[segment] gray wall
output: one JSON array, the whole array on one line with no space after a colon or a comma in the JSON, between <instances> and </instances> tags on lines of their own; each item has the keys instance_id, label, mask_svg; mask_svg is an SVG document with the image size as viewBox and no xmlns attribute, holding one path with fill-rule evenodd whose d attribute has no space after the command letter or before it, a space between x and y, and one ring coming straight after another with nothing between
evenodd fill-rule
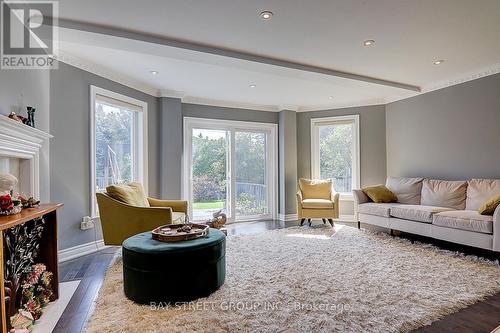
<instances>
[{"instance_id":1,"label":"gray wall","mask_svg":"<svg viewBox=\"0 0 500 333\"><path fill-rule=\"evenodd\" d=\"M316 118L359 114L360 118L360 175L361 186L364 186L381 183L385 183L386 173L385 108L384 105L358 107L319 111L297 113L297 152L298 160L297 173L299 178L311 178L311 119Z\"/></svg>"},{"instance_id":2,"label":"gray wall","mask_svg":"<svg viewBox=\"0 0 500 333\"><path fill-rule=\"evenodd\" d=\"M206 118L228 120L273 123L277 124L278 122L279 113L276 112L260 111L245 109L211 106L194 104L182 103L182 109L183 117L191 117Z\"/></svg>"},{"instance_id":3,"label":"gray wall","mask_svg":"<svg viewBox=\"0 0 500 333\"><path fill-rule=\"evenodd\" d=\"M49 132L49 122L50 116L49 112L50 106L50 96L49 92L50 82L50 74L48 70L20 70L0 70L0 115L8 115L13 111L23 116L27 116L26 111L26 106L32 106L36 108L35 121L37 128L45 132ZM47 141L42 147L40 163L40 199L46 202L50 200L49 183L50 185L49 156L50 145Z\"/></svg>"},{"instance_id":4,"label":"gray wall","mask_svg":"<svg viewBox=\"0 0 500 333\"><path fill-rule=\"evenodd\" d=\"M500 74L490 76L392 103L386 105L387 149L387 165L388 175L413 177L418 176L445 179L466 179L471 177L484 178L500 178Z\"/></svg>"},{"instance_id":5,"label":"gray wall","mask_svg":"<svg viewBox=\"0 0 500 333\"><path fill-rule=\"evenodd\" d=\"M297 116L296 112L284 110L279 113L279 127L278 129L279 135L278 139L279 143L279 214L296 214L297 212L296 196L295 195L297 187Z\"/></svg>"},{"instance_id":6,"label":"gray wall","mask_svg":"<svg viewBox=\"0 0 500 333\"><path fill-rule=\"evenodd\" d=\"M168 199L180 199L182 186L182 160L183 138L182 104L180 99L176 98L170 98L162 97L160 99L161 139L161 166L160 170L161 188L161 198Z\"/></svg>"},{"instance_id":7,"label":"gray wall","mask_svg":"<svg viewBox=\"0 0 500 333\"><path fill-rule=\"evenodd\" d=\"M149 189L150 195L159 195L159 185L160 123L158 98L153 97L104 78L79 69L63 63L59 63L59 69L51 71L50 84L50 131L54 138L51 143L51 169L50 190L52 202L64 202L64 207L60 210L59 239L59 247L62 249L89 242L94 241L94 230L81 231L79 228L82 217L90 214L90 84L148 102L149 169ZM101 228L97 225L97 239L101 238L100 232Z\"/></svg>"}]
</instances>

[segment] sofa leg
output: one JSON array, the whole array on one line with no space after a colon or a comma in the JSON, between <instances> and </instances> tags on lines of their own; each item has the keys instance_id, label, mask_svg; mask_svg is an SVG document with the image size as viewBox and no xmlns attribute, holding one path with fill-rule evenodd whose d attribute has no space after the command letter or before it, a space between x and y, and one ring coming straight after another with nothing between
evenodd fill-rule
<instances>
[{"instance_id":1,"label":"sofa leg","mask_svg":"<svg viewBox=\"0 0 500 333\"><path fill-rule=\"evenodd\" d=\"M394 236L393 229L390 229L390 236Z\"/></svg>"},{"instance_id":2,"label":"sofa leg","mask_svg":"<svg viewBox=\"0 0 500 333\"><path fill-rule=\"evenodd\" d=\"M312 226L312 222L310 218L309 217L308 222L309 226Z\"/></svg>"},{"instance_id":3,"label":"sofa leg","mask_svg":"<svg viewBox=\"0 0 500 333\"><path fill-rule=\"evenodd\" d=\"M358 229L360 229L360 221L358 221L357 224Z\"/></svg>"},{"instance_id":4,"label":"sofa leg","mask_svg":"<svg viewBox=\"0 0 500 333\"><path fill-rule=\"evenodd\" d=\"M334 222L333 219L328 219L329 222L332 227L334 226Z\"/></svg>"},{"instance_id":5,"label":"sofa leg","mask_svg":"<svg viewBox=\"0 0 500 333\"><path fill-rule=\"evenodd\" d=\"M326 223L326 219L323 218L322 220L325 225Z\"/></svg>"},{"instance_id":6,"label":"sofa leg","mask_svg":"<svg viewBox=\"0 0 500 333\"><path fill-rule=\"evenodd\" d=\"M302 218L300 222L300 226L303 226L303 224L305 220L305 218Z\"/></svg>"}]
</instances>

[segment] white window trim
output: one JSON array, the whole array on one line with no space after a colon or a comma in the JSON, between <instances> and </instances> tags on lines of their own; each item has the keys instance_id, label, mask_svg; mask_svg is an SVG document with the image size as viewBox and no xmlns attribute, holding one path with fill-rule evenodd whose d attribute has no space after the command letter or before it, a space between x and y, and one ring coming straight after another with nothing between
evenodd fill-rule
<instances>
[{"instance_id":1,"label":"white window trim","mask_svg":"<svg viewBox=\"0 0 500 333\"><path fill-rule=\"evenodd\" d=\"M99 95L125 102L136 106L141 110L138 114L137 128L139 131L137 139L138 142L134 144L134 149L138 149L137 153L139 161L139 168L133 177L137 177L137 181L141 182L144 188L146 195L148 195L148 122L147 103L143 101L124 95L98 87L90 85L90 163L91 175L90 192L91 196L90 201L90 214L93 218L98 217L95 195L96 196L95 184L96 180L95 163L96 145L95 138L96 131L95 126L95 106L96 96Z\"/></svg>"},{"instance_id":2,"label":"white window trim","mask_svg":"<svg viewBox=\"0 0 500 333\"><path fill-rule=\"evenodd\" d=\"M267 153L267 157L274 167L267 175L267 182L274 185L268 191L268 196L271 200L270 207L270 213L265 216L258 216L254 218L249 216L244 219L235 221L235 217L231 216L231 222L241 222L249 220L262 219L277 219L278 215L278 128L277 124L239 121L213 119L189 117L184 117L183 122L183 147L182 170L182 197L190 203L190 209L189 213L192 217L192 191L190 186L192 173L192 156L186 152L190 152L192 148L192 138L191 133L193 128L197 128L220 130L232 130L234 136L234 130L238 130L249 131L253 130L261 132L264 130L270 132L269 137L271 141L269 145L270 149ZM234 193L229 193L231 203L236 199ZM233 158L228 162L234 164ZM235 156L232 152L230 156ZM234 146L229 148L233 150Z\"/></svg>"},{"instance_id":3,"label":"white window trim","mask_svg":"<svg viewBox=\"0 0 500 333\"><path fill-rule=\"evenodd\" d=\"M319 127L331 124L348 121L350 122L354 122L353 144L354 148L353 161L353 166L355 169L353 173L353 181L352 188L357 190L360 186L360 140L359 119L359 115L350 115L346 116L340 116L317 118L311 119L311 178L320 178L319 145ZM340 198L345 201L354 200L351 192L340 192Z\"/></svg>"}]
</instances>

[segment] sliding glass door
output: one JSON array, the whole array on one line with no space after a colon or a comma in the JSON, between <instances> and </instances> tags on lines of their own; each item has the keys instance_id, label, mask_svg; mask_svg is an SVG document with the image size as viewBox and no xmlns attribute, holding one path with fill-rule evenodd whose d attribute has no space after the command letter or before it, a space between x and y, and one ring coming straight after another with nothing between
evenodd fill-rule
<instances>
[{"instance_id":1,"label":"sliding glass door","mask_svg":"<svg viewBox=\"0 0 500 333\"><path fill-rule=\"evenodd\" d=\"M236 219L241 218L250 218L253 216L260 217L258 216L268 215L269 211L268 190L269 187L266 166L267 162L266 153L266 132L247 132L239 131L235 133L235 154L234 158L235 162L234 168L235 178L235 209Z\"/></svg>"},{"instance_id":2,"label":"sliding glass door","mask_svg":"<svg viewBox=\"0 0 500 333\"><path fill-rule=\"evenodd\" d=\"M229 222L271 218L276 218L277 159L276 138L276 125L270 124L253 123L192 118L185 118L184 129L184 172L183 193L190 203L190 216L193 221L202 221L208 219L219 210L227 214Z\"/></svg>"},{"instance_id":3,"label":"sliding glass door","mask_svg":"<svg viewBox=\"0 0 500 333\"><path fill-rule=\"evenodd\" d=\"M215 212L221 210L226 214L231 213L228 207L230 207L230 201L228 185L230 181L228 169L229 143L229 132L224 130L218 130L198 128L192 128L192 149L191 154L192 160L191 191L192 189L191 205L193 209L193 214L191 215L194 220L202 220L207 219Z\"/></svg>"}]
</instances>

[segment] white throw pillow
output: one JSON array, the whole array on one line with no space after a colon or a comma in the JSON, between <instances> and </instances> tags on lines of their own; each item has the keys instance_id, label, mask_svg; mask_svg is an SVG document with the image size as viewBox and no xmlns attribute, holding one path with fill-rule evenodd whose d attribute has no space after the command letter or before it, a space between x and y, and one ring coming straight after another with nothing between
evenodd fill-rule
<instances>
[{"instance_id":1,"label":"white throw pillow","mask_svg":"<svg viewBox=\"0 0 500 333\"><path fill-rule=\"evenodd\" d=\"M496 195L500 194L500 180L496 179L472 179L468 181L467 191L466 206L466 210L472 210L477 211L486 201L490 199Z\"/></svg>"},{"instance_id":2,"label":"white throw pillow","mask_svg":"<svg viewBox=\"0 0 500 333\"><path fill-rule=\"evenodd\" d=\"M422 184L423 178L416 178L394 177L388 177L386 183L386 187L394 193L397 197L397 202L405 204L412 204L419 205L421 200L421 196Z\"/></svg>"},{"instance_id":3,"label":"white throw pillow","mask_svg":"<svg viewBox=\"0 0 500 333\"><path fill-rule=\"evenodd\" d=\"M462 210L465 208L467 181L452 181L438 180L424 179L422 185L422 191L421 204L431 206L447 207Z\"/></svg>"}]
</instances>

